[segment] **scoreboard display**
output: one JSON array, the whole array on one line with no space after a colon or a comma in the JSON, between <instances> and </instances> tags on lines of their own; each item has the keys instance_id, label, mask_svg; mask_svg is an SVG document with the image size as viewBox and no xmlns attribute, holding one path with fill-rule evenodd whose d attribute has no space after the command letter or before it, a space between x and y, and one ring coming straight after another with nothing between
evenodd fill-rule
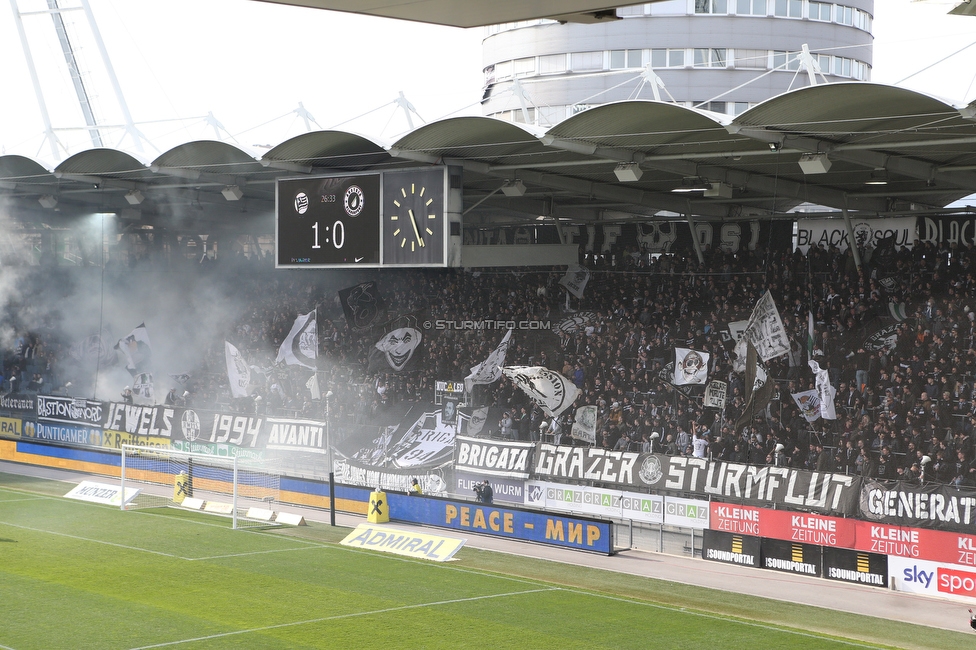
<instances>
[{"instance_id":1,"label":"scoreboard display","mask_svg":"<svg viewBox=\"0 0 976 650\"><path fill-rule=\"evenodd\" d=\"M276 186L276 231L275 246L276 268L309 268L401 266L406 267L441 267L449 264L449 204L460 203L459 191L455 200L450 200L448 168L434 167L368 173L278 180Z\"/></svg>"}]
</instances>

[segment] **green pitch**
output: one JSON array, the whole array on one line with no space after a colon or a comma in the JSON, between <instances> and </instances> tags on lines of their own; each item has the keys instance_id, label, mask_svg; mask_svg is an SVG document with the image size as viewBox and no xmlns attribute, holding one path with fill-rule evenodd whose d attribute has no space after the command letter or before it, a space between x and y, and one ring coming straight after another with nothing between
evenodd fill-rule
<instances>
[{"instance_id":1,"label":"green pitch","mask_svg":"<svg viewBox=\"0 0 976 650\"><path fill-rule=\"evenodd\" d=\"M0 473L0 647L14 650L170 648L402 648L579 649L666 648L818 648L887 647L972 648L971 636L571 566L462 548L454 562L437 564L341 547L337 542L349 531L314 523L308 527L259 531L233 531L226 519L168 509L130 512L61 498L70 485Z\"/></svg>"}]
</instances>

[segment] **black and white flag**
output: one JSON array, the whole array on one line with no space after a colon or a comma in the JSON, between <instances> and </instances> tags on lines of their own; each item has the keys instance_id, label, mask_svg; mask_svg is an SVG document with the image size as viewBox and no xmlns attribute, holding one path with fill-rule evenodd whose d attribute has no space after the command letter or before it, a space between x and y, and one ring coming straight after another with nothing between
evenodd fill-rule
<instances>
[{"instance_id":1,"label":"black and white flag","mask_svg":"<svg viewBox=\"0 0 976 650\"><path fill-rule=\"evenodd\" d=\"M276 359L276 363L284 362L288 365L299 365L314 370L316 369L316 363L318 344L316 325L316 313L315 309L307 314L298 316L289 333L281 345Z\"/></svg>"},{"instance_id":2,"label":"black and white flag","mask_svg":"<svg viewBox=\"0 0 976 650\"><path fill-rule=\"evenodd\" d=\"M489 355L486 360L471 368L471 373L464 379L465 389L469 394L475 384L490 384L500 379L506 356L511 340L512 330L508 330L499 344Z\"/></svg>"},{"instance_id":3,"label":"black and white flag","mask_svg":"<svg viewBox=\"0 0 976 650\"><path fill-rule=\"evenodd\" d=\"M538 366L511 366L502 368L503 374L511 380L540 406L547 415L554 417L558 416L572 405L580 392L577 386L557 372Z\"/></svg>"},{"instance_id":4,"label":"black and white flag","mask_svg":"<svg viewBox=\"0 0 976 650\"><path fill-rule=\"evenodd\" d=\"M704 385L707 381L710 354L689 349L676 347L673 379L672 383L676 386L687 385Z\"/></svg>"},{"instance_id":5,"label":"black and white flag","mask_svg":"<svg viewBox=\"0 0 976 650\"><path fill-rule=\"evenodd\" d=\"M126 369L134 378L137 374L151 371L152 353L148 333L145 325L143 322L125 337L119 340L114 349L121 351L126 360Z\"/></svg>"},{"instance_id":6,"label":"black and white flag","mask_svg":"<svg viewBox=\"0 0 976 650\"><path fill-rule=\"evenodd\" d=\"M797 393L790 393L793 399L806 421L812 423L821 417L819 392L815 389L811 389Z\"/></svg>"},{"instance_id":7,"label":"black and white flag","mask_svg":"<svg viewBox=\"0 0 976 650\"><path fill-rule=\"evenodd\" d=\"M236 347L225 340L225 359L229 384L232 397L237 398L247 396L249 391L250 377L250 370L246 362Z\"/></svg>"},{"instance_id":8,"label":"black and white flag","mask_svg":"<svg viewBox=\"0 0 976 650\"><path fill-rule=\"evenodd\" d=\"M152 373L146 372L133 374L134 379L132 391L134 404L154 404L154 385Z\"/></svg>"},{"instance_id":9,"label":"black and white flag","mask_svg":"<svg viewBox=\"0 0 976 650\"><path fill-rule=\"evenodd\" d=\"M338 297L348 325L355 330L367 329L379 320L379 316L385 307L379 293L376 281L369 281L338 291Z\"/></svg>"},{"instance_id":10,"label":"black and white flag","mask_svg":"<svg viewBox=\"0 0 976 650\"><path fill-rule=\"evenodd\" d=\"M764 362L789 353L790 349L789 339L771 294L768 290L757 302L746 327L738 341L734 349L736 357L733 363L733 371L740 373L744 372L746 364L747 343L751 343L756 349L758 357Z\"/></svg>"},{"instance_id":11,"label":"black and white flag","mask_svg":"<svg viewBox=\"0 0 976 650\"><path fill-rule=\"evenodd\" d=\"M566 288L566 290L579 300L582 296L585 288L590 276L589 270L578 264L569 265L566 273L559 283Z\"/></svg>"},{"instance_id":12,"label":"black and white flag","mask_svg":"<svg viewBox=\"0 0 976 650\"><path fill-rule=\"evenodd\" d=\"M392 372L397 373L408 372L418 368L422 354L423 334L417 318L411 314L396 319L387 324L387 331L376 341L370 353L367 370L371 373L380 372Z\"/></svg>"},{"instance_id":13,"label":"black and white flag","mask_svg":"<svg viewBox=\"0 0 976 650\"><path fill-rule=\"evenodd\" d=\"M820 402L819 408L821 417L826 420L837 420L834 400L836 392L830 382L828 370L820 368L819 364L815 360L810 360L809 365L815 376L815 385L819 396Z\"/></svg>"}]
</instances>

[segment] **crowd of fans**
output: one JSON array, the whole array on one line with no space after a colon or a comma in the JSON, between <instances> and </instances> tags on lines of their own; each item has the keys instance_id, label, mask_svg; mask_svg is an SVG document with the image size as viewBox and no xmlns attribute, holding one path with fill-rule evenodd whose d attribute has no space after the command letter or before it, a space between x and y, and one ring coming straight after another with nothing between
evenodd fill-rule
<instances>
[{"instance_id":1,"label":"crowd of fans","mask_svg":"<svg viewBox=\"0 0 976 650\"><path fill-rule=\"evenodd\" d=\"M976 249L916 242L913 247L878 255L862 249L860 269L849 251L813 246L809 252L758 250L733 253L705 248L701 262L695 253L586 258L592 274L581 299L568 298L559 283L565 269L419 270L325 273L275 271L268 255L209 259L206 263L233 280L240 307L180 387L166 397L201 408L228 408L331 418L337 428L378 422L394 404L432 401L435 380L460 381L497 346L504 330L451 328L426 331L416 368L404 373L367 371L378 330L356 331L346 322L335 290L374 278L385 301L384 318L413 313L420 320L541 322L552 329L516 331L505 364L543 366L560 372L582 390L574 406L598 406L597 445L610 449L681 454L755 464L771 464L892 479L976 485L976 406L974 325ZM767 362L766 371L776 390L770 403L749 407L742 376L732 371L733 344L727 324L748 319L755 303L768 290L772 294L793 345L791 353ZM47 333L23 331L4 353L4 392L63 390L73 378L68 361L74 345L54 327ZM502 421L488 424L482 434L581 444L569 437L573 408L553 421L507 379L475 389L475 403L504 410ZM330 398L315 400L307 385L311 370L275 363L275 355L297 316L315 309L317 315L319 391ZM709 378L728 382L726 408L703 408L701 387L676 390L667 379L676 346L709 353ZM807 362L807 322L811 311L815 324L814 360L828 370L836 390L837 420L806 421L790 395L815 387ZM249 361L255 384L250 397L230 400L222 341L231 341Z\"/></svg>"}]
</instances>

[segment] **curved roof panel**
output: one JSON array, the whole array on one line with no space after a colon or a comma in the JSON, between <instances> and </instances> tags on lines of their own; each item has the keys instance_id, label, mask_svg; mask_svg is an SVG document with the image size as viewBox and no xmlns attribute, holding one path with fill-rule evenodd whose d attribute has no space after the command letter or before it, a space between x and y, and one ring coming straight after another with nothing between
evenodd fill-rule
<instances>
[{"instance_id":1,"label":"curved roof panel","mask_svg":"<svg viewBox=\"0 0 976 650\"><path fill-rule=\"evenodd\" d=\"M262 157L262 161L288 162L315 167L324 167L350 169L358 169L378 164L389 159L389 155L383 146L365 137L344 131L329 130L312 132L294 137L272 148Z\"/></svg>"},{"instance_id":2,"label":"curved roof panel","mask_svg":"<svg viewBox=\"0 0 976 650\"><path fill-rule=\"evenodd\" d=\"M704 112L669 103L645 100L634 100L598 106L568 118L548 131L547 135L561 138L584 140L600 146L659 153L671 151L694 152L730 151L744 148L748 149L764 146L749 139L731 135L719 120Z\"/></svg>"},{"instance_id":3,"label":"curved roof panel","mask_svg":"<svg viewBox=\"0 0 976 650\"><path fill-rule=\"evenodd\" d=\"M39 163L29 158L18 155L1 155L0 160L0 179L5 179L11 182L36 182L41 180L48 182L54 179L52 172Z\"/></svg>"},{"instance_id":4,"label":"curved roof panel","mask_svg":"<svg viewBox=\"0 0 976 650\"><path fill-rule=\"evenodd\" d=\"M489 163L505 164L525 157L544 156L549 153L530 128L490 117L473 117L449 118L423 126L406 135L393 144L391 149L422 152L439 157L474 159Z\"/></svg>"},{"instance_id":5,"label":"curved roof panel","mask_svg":"<svg viewBox=\"0 0 976 650\"><path fill-rule=\"evenodd\" d=\"M70 157L59 164L55 171L64 174L77 174L101 176L108 175L142 176L147 177L152 176L146 163L137 159L129 153L107 148L100 148L81 152Z\"/></svg>"},{"instance_id":6,"label":"curved roof panel","mask_svg":"<svg viewBox=\"0 0 976 650\"><path fill-rule=\"evenodd\" d=\"M220 141L196 141L177 146L163 153L152 162L153 167L192 169L218 174L239 175L248 172L263 172L263 166L250 154L235 146Z\"/></svg>"}]
</instances>

